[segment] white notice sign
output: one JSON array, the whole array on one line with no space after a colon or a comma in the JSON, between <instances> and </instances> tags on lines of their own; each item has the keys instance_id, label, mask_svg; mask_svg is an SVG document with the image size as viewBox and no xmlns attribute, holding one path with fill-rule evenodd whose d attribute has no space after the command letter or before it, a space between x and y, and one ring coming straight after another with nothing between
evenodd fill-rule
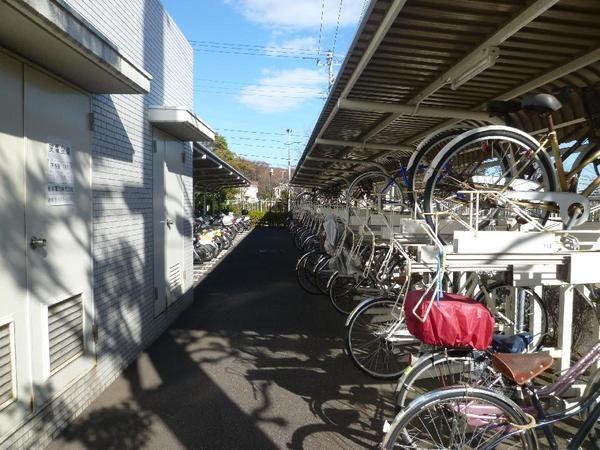
<instances>
[{"instance_id":1,"label":"white notice sign","mask_svg":"<svg viewBox=\"0 0 600 450\"><path fill-rule=\"evenodd\" d=\"M47 174L48 180L48 205L69 205L74 203L74 179L72 169L72 150L68 145L48 143L48 170Z\"/></svg>"}]
</instances>

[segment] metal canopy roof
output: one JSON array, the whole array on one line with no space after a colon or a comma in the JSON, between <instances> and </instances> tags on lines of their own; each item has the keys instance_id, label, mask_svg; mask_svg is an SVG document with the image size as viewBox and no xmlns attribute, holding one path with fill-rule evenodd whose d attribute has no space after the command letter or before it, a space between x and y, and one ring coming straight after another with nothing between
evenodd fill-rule
<instances>
[{"instance_id":1,"label":"metal canopy roof","mask_svg":"<svg viewBox=\"0 0 600 450\"><path fill-rule=\"evenodd\" d=\"M34 62L44 68L81 87L90 93L143 94L150 90L151 75L135 65L119 52L118 48L62 0L0 0L0 45Z\"/></svg>"},{"instance_id":2,"label":"metal canopy roof","mask_svg":"<svg viewBox=\"0 0 600 450\"><path fill-rule=\"evenodd\" d=\"M215 137L214 131L198 117L190 111L183 107L165 106L150 106L148 109L148 120L156 127L183 141L213 141Z\"/></svg>"},{"instance_id":3,"label":"metal canopy roof","mask_svg":"<svg viewBox=\"0 0 600 450\"><path fill-rule=\"evenodd\" d=\"M240 172L229 164L217 156L202 143L198 142L194 144L193 159L193 170L194 190L199 191L212 191L227 187L237 187L249 185L250 181Z\"/></svg>"},{"instance_id":4,"label":"metal canopy roof","mask_svg":"<svg viewBox=\"0 0 600 450\"><path fill-rule=\"evenodd\" d=\"M580 88L600 82L600 0L373 0L361 24L298 165L292 182L297 185L316 186L345 183L371 166L389 163L389 155L405 161L422 138L437 130L459 124L471 126L497 122L484 112L486 102L493 99L505 100L516 99L531 91L554 91L565 86ZM553 115L563 139L577 139L588 132L579 95L575 89L570 102ZM544 125L538 117L518 113L512 116L516 126L535 134L543 131Z\"/></svg>"}]
</instances>

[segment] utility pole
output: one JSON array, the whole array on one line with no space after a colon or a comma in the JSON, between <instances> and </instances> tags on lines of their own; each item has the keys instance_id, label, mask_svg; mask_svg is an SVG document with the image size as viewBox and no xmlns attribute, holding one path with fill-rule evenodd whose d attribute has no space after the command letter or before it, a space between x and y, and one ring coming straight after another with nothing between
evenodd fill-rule
<instances>
[{"instance_id":1,"label":"utility pole","mask_svg":"<svg viewBox=\"0 0 600 450\"><path fill-rule=\"evenodd\" d=\"M291 181L291 139L292 129L287 129L287 157L288 171L287 198L287 210L289 213L291 202L290 204L291 189L291 185L290 187Z\"/></svg>"},{"instance_id":2,"label":"utility pole","mask_svg":"<svg viewBox=\"0 0 600 450\"><path fill-rule=\"evenodd\" d=\"M332 51L328 51L326 54L326 62L328 69L328 89L330 92L332 88L335 80L334 69L334 56Z\"/></svg>"}]
</instances>

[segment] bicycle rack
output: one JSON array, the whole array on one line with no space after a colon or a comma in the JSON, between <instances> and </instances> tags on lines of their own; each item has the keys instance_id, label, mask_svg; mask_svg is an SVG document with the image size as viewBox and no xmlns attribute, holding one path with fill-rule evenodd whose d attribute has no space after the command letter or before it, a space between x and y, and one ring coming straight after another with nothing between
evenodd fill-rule
<instances>
[{"instance_id":1,"label":"bicycle rack","mask_svg":"<svg viewBox=\"0 0 600 450\"><path fill-rule=\"evenodd\" d=\"M553 356L560 359L559 367L561 371L567 369L570 365L573 312L573 295L575 290L589 294L587 285L600 283L600 222L576 221L576 226L567 231L562 229L565 221L564 213L561 222L552 222L543 226L523 208L518 203L525 198L538 201L554 200L559 206L561 211L576 202L583 205L585 218L600 211L600 205L590 205L574 195L553 196L461 190L469 199L466 214L458 216L434 216L434 230L427 223L418 209L399 212L375 208L311 206L303 210L318 215L334 214L357 236L371 236L372 241L392 243L403 249L412 248L417 252L411 253L410 268L412 273L438 274L440 269L440 254L443 258L443 270L467 279L469 273L493 272L501 275L515 287L525 286L532 288L540 294L543 286L560 286L558 344L556 349L551 349ZM520 221L496 219L492 230L481 230L479 207L482 196L494 196L494 201L507 205ZM444 241L450 243L444 246L436 238L438 230L444 230ZM539 321L534 312L534 328ZM596 334L600 339L600 328Z\"/></svg>"}]
</instances>

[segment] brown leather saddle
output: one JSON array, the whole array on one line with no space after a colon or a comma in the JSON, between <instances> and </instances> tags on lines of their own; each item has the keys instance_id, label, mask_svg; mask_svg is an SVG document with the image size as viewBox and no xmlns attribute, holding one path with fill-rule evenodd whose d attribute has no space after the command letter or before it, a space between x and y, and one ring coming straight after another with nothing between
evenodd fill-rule
<instances>
[{"instance_id":1,"label":"brown leather saddle","mask_svg":"<svg viewBox=\"0 0 600 450\"><path fill-rule=\"evenodd\" d=\"M551 367L554 361L548 352L537 352L528 354L498 353L493 354L493 364L494 368L507 378L519 385L524 385Z\"/></svg>"}]
</instances>

